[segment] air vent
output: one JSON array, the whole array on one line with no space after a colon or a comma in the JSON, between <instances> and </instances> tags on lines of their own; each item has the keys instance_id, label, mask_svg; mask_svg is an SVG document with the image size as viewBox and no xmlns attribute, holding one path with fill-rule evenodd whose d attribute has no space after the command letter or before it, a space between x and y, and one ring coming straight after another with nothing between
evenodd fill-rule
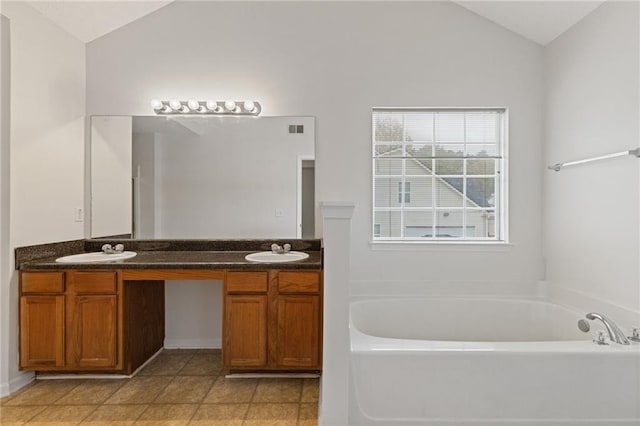
<instances>
[{"instance_id":1,"label":"air vent","mask_svg":"<svg viewBox=\"0 0 640 426\"><path fill-rule=\"evenodd\" d=\"M300 134L304 133L304 126L302 125L289 125L289 133L292 134Z\"/></svg>"}]
</instances>

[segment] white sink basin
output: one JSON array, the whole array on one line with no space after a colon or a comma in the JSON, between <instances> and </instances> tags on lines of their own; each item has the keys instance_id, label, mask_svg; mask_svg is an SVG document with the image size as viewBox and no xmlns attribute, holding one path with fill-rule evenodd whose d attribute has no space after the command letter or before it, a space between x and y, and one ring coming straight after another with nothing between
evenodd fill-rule
<instances>
[{"instance_id":1,"label":"white sink basin","mask_svg":"<svg viewBox=\"0 0 640 426\"><path fill-rule=\"evenodd\" d=\"M249 261L265 263L280 263L297 261L305 259L309 257L307 253L295 251L291 251L286 253L274 253L271 251L265 251L263 252L258 252L249 254L245 256L245 259Z\"/></svg>"},{"instance_id":2,"label":"white sink basin","mask_svg":"<svg viewBox=\"0 0 640 426\"><path fill-rule=\"evenodd\" d=\"M72 255L61 257L56 259L56 262L63 263L80 263L103 262L113 261L126 259L134 257L138 253L131 251L126 251L119 253L107 254L103 252L82 253L80 254Z\"/></svg>"}]
</instances>

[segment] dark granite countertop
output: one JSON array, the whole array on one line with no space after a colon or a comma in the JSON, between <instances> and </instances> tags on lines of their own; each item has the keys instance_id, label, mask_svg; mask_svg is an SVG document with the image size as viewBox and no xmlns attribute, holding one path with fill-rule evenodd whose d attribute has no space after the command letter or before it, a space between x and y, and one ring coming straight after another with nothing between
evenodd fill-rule
<instances>
[{"instance_id":1,"label":"dark granite countertop","mask_svg":"<svg viewBox=\"0 0 640 426\"><path fill-rule=\"evenodd\" d=\"M293 262L269 263L250 262L244 259L246 255L256 251L203 251L138 251L136 256L128 259L103 262L79 263L57 263L55 260L58 256L25 262L20 265L20 270L51 270L74 269L237 269L254 270L277 269L322 269L322 260L321 251L304 251L310 255L307 259Z\"/></svg>"},{"instance_id":2,"label":"dark granite countertop","mask_svg":"<svg viewBox=\"0 0 640 426\"><path fill-rule=\"evenodd\" d=\"M97 269L244 269L248 270L283 269L322 269L322 256L321 239L296 239L286 240L280 239L262 240L142 240L113 239L94 239L69 241L16 248L16 269L25 270ZM114 244L123 243L126 251L135 251L138 255L128 259L102 262L80 263L57 263L54 259L67 255L100 251L104 243ZM310 254L307 259L292 262L268 263L250 262L245 259L246 254L262 251L269 251L273 242L280 244L289 243L294 251L302 251Z\"/></svg>"}]
</instances>

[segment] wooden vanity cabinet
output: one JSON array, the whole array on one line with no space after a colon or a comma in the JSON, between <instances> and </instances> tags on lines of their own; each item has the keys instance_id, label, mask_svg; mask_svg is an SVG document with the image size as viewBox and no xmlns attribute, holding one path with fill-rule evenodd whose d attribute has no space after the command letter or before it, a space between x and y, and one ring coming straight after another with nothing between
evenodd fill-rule
<instances>
[{"instance_id":1,"label":"wooden vanity cabinet","mask_svg":"<svg viewBox=\"0 0 640 426\"><path fill-rule=\"evenodd\" d=\"M267 329L268 295L268 272L264 271L254 272L241 272L231 271L226 274L223 331L223 363L229 367L267 367Z\"/></svg>"},{"instance_id":2,"label":"wooden vanity cabinet","mask_svg":"<svg viewBox=\"0 0 640 426\"><path fill-rule=\"evenodd\" d=\"M301 368L320 369L320 347L320 276L318 272L281 271L279 275L278 284L276 355L276 366L284 368Z\"/></svg>"},{"instance_id":3,"label":"wooden vanity cabinet","mask_svg":"<svg viewBox=\"0 0 640 426\"><path fill-rule=\"evenodd\" d=\"M122 280L116 270L68 270L54 272L22 271L20 275L20 370L73 372L94 371L130 374L162 346L164 338L164 281L146 281L144 286Z\"/></svg>"},{"instance_id":4,"label":"wooden vanity cabinet","mask_svg":"<svg viewBox=\"0 0 640 426\"><path fill-rule=\"evenodd\" d=\"M64 329L65 311L64 274L60 272L48 272L37 274L23 273L21 278L20 315L20 367L61 367L65 365Z\"/></svg>"},{"instance_id":5,"label":"wooden vanity cabinet","mask_svg":"<svg viewBox=\"0 0 640 426\"><path fill-rule=\"evenodd\" d=\"M224 297L223 365L228 370L293 370L316 371L321 370L321 271L286 271L270 270L245 272L229 271L226 275Z\"/></svg>"},{"instance_id":6,"label":"wooden vanity cabinet","mask_svg":"<svg viewBox=\"0 0 640 426\"><path fill-rule=\"evenodd\" d=\"M118 355L118 311L118 302L121 286L118 282L116 271L71 271L66 273L68 278L67 291L66 337L67 341L66 367L75 369L96 368L106 368L113 369L117 367Z\"/></svg>"},{"instance_id":7,"label":"wooden vanity cabinet","mask_svg":"<svg viewBox=\"0 0 640 426\"><path fill-rule=\"evenodd\" d=\"M38 272L21 272L20 285L20 368L38 370L71 370L116 369L121 356L118 352L119 325L118 312L118 302L121 288L115 271L72 271Z\"/></svg>"}]
</instances>

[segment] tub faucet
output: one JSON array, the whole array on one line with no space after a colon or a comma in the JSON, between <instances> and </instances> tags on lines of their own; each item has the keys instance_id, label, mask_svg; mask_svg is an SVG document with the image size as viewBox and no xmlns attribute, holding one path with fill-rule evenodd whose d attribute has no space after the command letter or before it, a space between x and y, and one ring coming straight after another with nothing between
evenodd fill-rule
<instances>
[{"instance_id":1,"label":"tub faucet","mask_svg":"<svg viewBox=\"0 0 640 426\"><path fill-rule=\"evenodd\" d=\"M588 320L600 320L604 325L609 335L610 340L623 345L629 345L630 343L623 333L613 321L602 315L597 313L592 312L585 315Z\"/></svg>"}]
</instances>

